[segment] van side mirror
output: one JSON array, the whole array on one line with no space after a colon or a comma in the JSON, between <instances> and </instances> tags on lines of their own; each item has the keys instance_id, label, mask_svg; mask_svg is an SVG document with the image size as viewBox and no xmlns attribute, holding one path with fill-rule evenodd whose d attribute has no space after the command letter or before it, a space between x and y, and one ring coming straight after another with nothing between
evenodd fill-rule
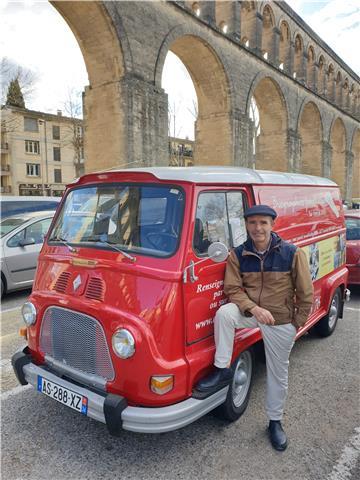
<instances>
[{"instance_id":1,"label":"van side mirror","mask_svg":"<svg viewBox=\"0 0 360 480\"><path fill-rule=\"evenodd\" d=\"M223 262L227 258L229 253L226 245L220 242L214 242L209 246L208 251L208 257L202 259L196 262L191 261L189 265L184 269L183 276L183 283L187 283L187 272L189 269L189 274L190 282L192 283L198 280L198 277L196 276L194 267L199 264L207 260L211 259L217 263Z\"/></svg>"},{"instance_id":2,"label":"van side mirror","mask_svg":"<svg viewBox=\"0 0 360 480\"><path fill-rule=\"evenodd\" d=\"M24 247L30 245L34 245L36 243L34 238L32 237L27 237L29 238L21 239L18 244L20 247Z\"/></svg>"}]
</instances>

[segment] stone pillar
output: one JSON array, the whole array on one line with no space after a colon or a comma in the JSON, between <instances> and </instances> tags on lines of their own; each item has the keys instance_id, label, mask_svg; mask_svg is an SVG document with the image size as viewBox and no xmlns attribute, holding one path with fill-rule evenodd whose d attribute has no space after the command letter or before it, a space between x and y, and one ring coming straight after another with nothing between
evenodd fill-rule
<instances>
[{"instance_id":1,"label":"stone pillar","mask_svg":"<svg viewBox=\"0 0 360 480\"><path fill-rule=\"evenodd\" d=\"M255 17L255 26L254 33L255 37L253 40L253 45L255 45L254 49L254 53L260 56L262 56L262 39L263 23L263 19L262 15L258 12L256 12Z\"/></svg>"},{"instance_id":2,"label":"stone pillar","mask_svg":"<svg viewBox=\"0 0 360 480\"><path fill-rule=\"evenodd\" d=\"M302 143L301 136L295 131L291 129L288 129L287 134L287 139L288 161L288 171L291 172L297 172L297 173L301 172L301 149Z\"/></svg>"},{"instance_id":3,"label":"stone pillar","mask_svg":"<svg viewBox=\"0 0 360 480\"><path fill-rule=\"evenodd\" d=\"M312 75L312 80L311 89L316 93L318 92L318 88L319 72L319 65L316 63L313 64Z\"/></svg>"},{"instance_id":4,"label":"stone pillar","mask_svg":"<svg viewBox=\"0 0 360 480\"><path fill-rule=\"evenodd\" d=\"M212 1L198 1L199 5L201 9L201 12L200 17L212 25L216 25L216 19L215 21L216 15L216 10L215 12L216 6L216 2Z\"/></svg>"},{"instance_id":5,"label":"stone pillar","mask_svg":"<svg viewBox=\"0 0 360 480\"><path fill-rule=\"evenodd\" d=\"M139 166L168 165L169 160L168 155L168 107L167 94L161 89L132 75L128 75L120 81L120 86L121 94L120 99L123 109L126 113L126 124L128 157L126 159L130 166Z\"/></svg>"},{"instance_id":6,"label":"stone pillar","mask_svg":"<svg viewBox=\"0 0 360 480\"><path fill-rule=\"evenodd\" d=\"M237 2L231 2L232 13L231 18L230 20L229 18L229 34L235 39L233 40L240 41L241 39L241 6L240 2L235 1Z\"/></svg>"},{"instance_id":7,"label":"stone pillar","mask_svg":"<svg viewBox=\"0 0 360 480\"><path fill-rule=\"evenodd\" d=\"M353 171L354 159L354 155L352 151L346 150L345 153L345 173L346 177L345 184L345 199L347 203L347 204L351 204L352 194L352 185Z\"/></svg>"},{"instance_id":8,"label":"stone pillar","mask_svg":"<svg viewBox=\"0 0 360 480\"><path fill-rule=\"evenodd\" d=\"M279 53L280 37L281 33L279 29L275 26L273 29L273 41L271 54L270 61L277 69L279 65Z\"/></svg>"},{"instance_id":9,"label":"stone pillar","mask_svg":"<svg viewBox=\"0 0 360 480\"><path fill-rule=\"evenodd\" d=\"M307 72L308 56L306 52L304 51L301 59L300 72L298 80L302 83L304 84L307 83Z\"/></svg>"},{"instance_id":10,"label":"stone pillar","mask_svg":"<svg viewBox=\"0 0 360 480\"><path fill-rule=\"evenodd\" d=\"M322 176L328 178L330 178L331 174L331 170L332 158L333 149L330 143L326 141L323 141L322 144Z\"/></svg>"},{"instance_id":11,"label":"stone pillar","mask_svg":"<svg viewBox=\"0 0 360 480\"><path fill-rule=\"evenodd\" d=\"M253 148L254 123L248 116L238 111L233 115L234 135L234 166L253 168L255 163Z\"/></svg>"},{"instance_id":12,"label":"stone pillar","mask_svg":"<svg viewBox=\"0 0 360 480\"><path fill-rule=\"evenodd\" d=\"M293 76L294 68L295 47L295 43L292 41L290 41L288 56L285 67L285 71L289 73L291 76L292 77Z\"/></svg>"}]
</instances>

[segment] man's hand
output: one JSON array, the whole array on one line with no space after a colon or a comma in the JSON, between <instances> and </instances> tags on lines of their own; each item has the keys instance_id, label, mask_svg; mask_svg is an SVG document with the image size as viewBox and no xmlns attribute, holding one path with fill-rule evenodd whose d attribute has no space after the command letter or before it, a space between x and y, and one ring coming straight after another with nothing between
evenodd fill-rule
<instances>
[{"instance_id":1,"label":"man's hand","mask_svg":"<svg viewBox=\"0 0 360 480\"><path fill-rule=\"evenodd\" d=\"M267 325L274 325L275 321L271 313L267 310L258 306L256 306L250 310L251 313L256 319L259 323Z\"/></svg>"}]
</instances>

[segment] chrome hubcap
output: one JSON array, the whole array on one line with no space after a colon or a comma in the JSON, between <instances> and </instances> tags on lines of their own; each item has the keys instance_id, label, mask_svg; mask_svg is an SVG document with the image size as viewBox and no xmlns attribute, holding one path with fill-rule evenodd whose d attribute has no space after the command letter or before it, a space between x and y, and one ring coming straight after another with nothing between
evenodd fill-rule
<instances>
[{"instance_id":1,"label":"chrome hubcap","mask_svg":"<svg viewBox=\"0 0 360 480\"><path fill-rule=\"evenodd\" d=\"M332 301L329 313L329 321L328 321L330 329L332 329L334 326L336 322L338 314L338 307L339 302L338 295L335 295L335 296Z\"/></svg>"},{"instance_id":2,"label":"chrome hubcap","mask_svg":"<svg viewBox=\"0 0 360 480\"><path fill-rule=\"evenodd\" d=\"M244 401L248 392L251 380L252 372L252 358L250 352L244 351L240 356L237 362L232 384L232 397L235 407L239 407Z\"/></svg>"}]
</instances>

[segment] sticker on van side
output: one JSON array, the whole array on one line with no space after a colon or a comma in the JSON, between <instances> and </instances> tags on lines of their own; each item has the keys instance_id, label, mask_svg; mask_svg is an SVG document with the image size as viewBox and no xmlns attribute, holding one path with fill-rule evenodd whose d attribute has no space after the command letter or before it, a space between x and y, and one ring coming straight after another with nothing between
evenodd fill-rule
<instances>
[{"instance_id":1,"label":"sticker on van side","mask_svg":"<svg viewBox=\"0 0 360 480\"><path fill-rule=\"evenodd\" d=\"M306 254L309 262L310 270L313 281L317 280L331 272L345 263L345 234L342 234L302 247Z\"/></svg>"}]
</instances>

